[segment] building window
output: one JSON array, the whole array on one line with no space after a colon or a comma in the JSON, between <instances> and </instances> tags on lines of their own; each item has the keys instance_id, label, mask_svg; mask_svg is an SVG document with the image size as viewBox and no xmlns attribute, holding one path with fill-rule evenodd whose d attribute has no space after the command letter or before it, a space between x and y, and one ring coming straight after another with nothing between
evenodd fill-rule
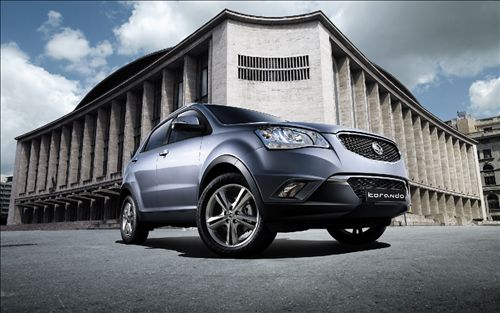
<instances>
[{"instance_id":1,"label":"building window","mask_svg":"<svg viewBox=\"0 0 500 313\"><path fill-rule=\"evenodd\" d=\"M196 101L198 102L207 103L208 101L208 53L203 53L198 59L198 96Z\"/></svg>"},{"instance_id":2,"label":"building window","mask_svg":"<svg viewBox=\"0 0 500 313\"><path fill-rule=\"evenodd\" d=\"M179 67L175 72L174 85L174 107L173 109L174 111L184 105L184 101L183 96L184 93L183 88L183 67Z\"/></svg>"},{"instance_id":3,"label":"building window","mask_svg":"<svg viewBox=\"0 0 500 313\"><path fill-rule=\"evenodd\" d=\"M91 139L91 148L90 171L90 176L89 174L90 179L92 179L94 175L94 171L95 165L94 167L95 154L96 134L96 116L91 114L90 119L90 124L92 128Z\"/></svg>"},{"instance_id":4,"label":"building window","mask_svg":"<svg viewBox=\"0 0 500 313\"><path fill-rule=\"evenodd\" d=\"M56 161L55 176L53 177L51 177L52 187L53 188L55 189L57 186L57 180L59 171L60 155L60 151L62 139L62 131L59 131L56 133L55 134L59 140L58 144L56 146Z\"/></svg>"},{"instance_id":5,"label":"building window","mask_svg":"<svg viewBox=\"0 0 500 313\"><path fill-rule=\"evenodd\" d=\"M83 146L84 126L84 121L80 121L79 124L79 134L77 138L79 138L78 157L78 166L77 177L77 181L80 182L81 176L82 164L83 150Z\"/></svg>"},{"instance_id":6,"label":"building window","mask_svg":"<svg viewBox=\"0 0 500 313\"><path fill-rule=\"evenodd\" d=\"M207 101L202 101L208 97L208 68L203 68L201 72L201 102L205 102Z\"/></svg>"},{"instance_id":7,"label":"building window","mask_svg":"<svg viewBox=\"0 0 500 313\"><path fill-rule=\"evenodd\" d=\"M110 125L110 117L111 119L110 112L110 107L106 107L104 111L105 116L104 129L103 150L102 176L106 176L107 174L107 169L108 157L109 145Z\"/></svg>"},{"instance_id":8,"label":"building window","mask_svg":"<svg viewBox=\"0 0 500 313\"><path fill-rule=\"evenodd\" d=\"M483 172L485 181L485 185L496 185L496 182L494 169L492 165L488 164L485 164L483 168Z\"/></svg>"},{"instance_id":9,"label":"building window","mask_svg":"<svg viewBox=\"0 0 500 313\"><path fill-rule=\"evenodd\" d=\"M267 57L256 57L252 56L238 55L238 78L243 80L258 81L293 81L310 79L309 55L292 57L275 57L271 58Z\"/></svg>"},{"instance_id":10,"label":"building window","mask_svg":"<svg viewBox=\"0 0 500 313\"><path fill-rule=\"evenodd\" d=\"M159 79L154 82L154 90L153 105L152 126L152 127L156 126L160 122L161 116L161 106L162 86L162 79Z\"/></svg>"},{"instance_id":11,"label":"building window","mask_svg":"<svg viewBox=\"0 0 500 313\"><path fill-rule=\"evenodd\" d=\"M117 172L121 174L123 164L123 160L124 140L124 135L125 127L124 129L125 119L125 103L122 103L119 107L119 114L118 131L119 129L118 136L118 151L117 168Z\"/></svg>"},{"instance_id":12,"label":"building window","mask_svg":"<svg viewBox=\"0 0 500 313\"><path fill-rule=\"evenodd\" d=\"M500 206L498 196L494 194L490 194L487 198L488 206L490 212L495 211L500 211Z\"/></svg>"},{"instance_id":13,"label":"building window","mask_svg":"<svg viewBox=\"0 0 500 313\"><path fill-rule=\"evenodd\" d=\"M483 158L486 159L490 158L492 157L491 153L491 149L484 149L483 152Z\"/></svg>"},{"instance_id":14,"label":"building window","mask_svg":"<svg viewBox=\"0 0 500 313\"><path fill-rule=\"evenodd\" d=\"M494 129L491 127L486 127L482 130L485 132L490 132Z\"/></svg>"},{"instance_id":15,"label":"building window","mask_svg":"<svg viewBox=\"0 0 500 313\"><path fill-rule=\"evenodd\" d=\"M139 90L141 91L136 92L135 97L136 95L136 110L134 128L134 145L133 154L137 150L140 144L141 137L142 117L142 112L143 90Z\"/></svg>"},{"instance_id":16,"label":"building window","mask_svg":"<svg viewBox=\"0 0 500 313\"><path fill-rule=\"evenodd\" d=\"M67 149L66 160L66 172L64 185L67 186L69 181L70 165L71 156L72 136L72 129L73 125L69 126L68 126L66 135L68 136L68 144L66 148Z\"/></svg>"}]
</instances>

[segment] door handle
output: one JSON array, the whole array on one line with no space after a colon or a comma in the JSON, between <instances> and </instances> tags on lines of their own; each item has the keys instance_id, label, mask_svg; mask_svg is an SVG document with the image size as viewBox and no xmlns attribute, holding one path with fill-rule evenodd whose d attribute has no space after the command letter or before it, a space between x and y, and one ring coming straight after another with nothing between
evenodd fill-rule
<instances>
[{"instance_id":1,"label":"door handle","mask_svg":"<svg viewBox=\"0 0 500 313\"><path fill-rule=\"evenodd\" d=\"M136 158L134 159L132 159L131 162L134 163L138 161L138 159Z\"/></svg>"},{"instance_id":2,"label":"door handle","mask_svg":"<svg viewBox=\"0 0 500 313\"><path fill-rule=\"evenodd\" d=\"M170 150L166 149L164 150L158 154L160 155L158 156L162 156L164 157L170 152L168 151Z\"/></svg>"}]
</instances>

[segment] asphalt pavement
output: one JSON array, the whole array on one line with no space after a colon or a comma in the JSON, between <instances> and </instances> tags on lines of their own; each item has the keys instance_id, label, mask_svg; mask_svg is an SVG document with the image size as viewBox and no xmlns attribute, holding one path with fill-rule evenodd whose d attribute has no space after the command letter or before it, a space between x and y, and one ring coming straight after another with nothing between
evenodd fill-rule
<instances>
[{"instance_id":1,"label":"asphalt pavement","mask_svg":"<svg viewBox=\"0 0 500 313\"><path fill-rule=\"evenodd\" d=\"M162 229L153 231L144 246L130 246L122 244L118 230L6 231L1 232L1 312L8 312L418 312L500 312L500 226L444 227L432 226L427 227L392 227L373 245L355 248L341 245L332 239L325 230L316 230L294 233L280 234L270 248L260 255L247 259L222 259L208 251L199 238L196 229Z\"/></svg>"}]
</instances>

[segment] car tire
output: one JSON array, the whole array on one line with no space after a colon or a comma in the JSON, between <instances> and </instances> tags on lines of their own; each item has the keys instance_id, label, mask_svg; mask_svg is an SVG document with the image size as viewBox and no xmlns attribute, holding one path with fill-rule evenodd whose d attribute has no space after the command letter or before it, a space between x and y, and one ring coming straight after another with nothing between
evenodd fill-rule
<instances>
[{"instance_id":1,"label":"car tire","mask_svg":"<svg viewBox=\"0 0 500 313\"><path fill-rule=\"evenodd\" d=\"M258 253L267 248L275 238L276 232L269 231L260 213L255 200L255 196L251 191L244 177L236 173L228 173L217 177L206 186L199 200L197 214L197 221L198 231L202 240L210 250L222 256L231 257L240 257Z\"/></svg>"},{"instance_id":2,"label":"car tire","mask_svg":"<svg viewBox=\"0 0 500 313\"><path fill-rule=\"evenodd\" d=\"M384 232L387 226L383 225L376 225L378 226L364 227L345 228L335 227L331 227L326 229L332 237L339 242L343 244L354 245L360 245L369 244L375 242Z\"/></svg>"},{"instance_id":3,"label":"car tire","mask_svg":"<svg viewBox=\"0 0 500 313\"><path fill-rule=\"evenodd\" d=\"M129 195L123 199L121 208L120 221L120 230L122 239L124 243L129 244L143 244L147 239L149 233L149 229L142 223L139 220L138 216L137 203L133 196Z\"/></svg>"}]
</instances>

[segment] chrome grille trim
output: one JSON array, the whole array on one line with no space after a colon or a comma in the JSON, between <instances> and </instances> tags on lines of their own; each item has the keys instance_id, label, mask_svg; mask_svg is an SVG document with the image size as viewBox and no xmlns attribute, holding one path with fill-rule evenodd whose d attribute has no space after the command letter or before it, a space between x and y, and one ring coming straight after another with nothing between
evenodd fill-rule
<instances>
[{"instance_id":1,"label":"chrome grille trim","mask_svg":"<svg viewBox=\"0 0 500 313\"><path fill-rule=\"evenodd\" d=\"M372 136L366 134L356 133L339 133L337 136L340 141L346 149L357 154L369 159L378 160L378 161L395 162L401 159L401 156L396 144L389 140L378 137ZM372 145L373 143L377 143L383 148L384 152L380 155L376 154L373 150Z\"/></svg>"}]
</instances>

